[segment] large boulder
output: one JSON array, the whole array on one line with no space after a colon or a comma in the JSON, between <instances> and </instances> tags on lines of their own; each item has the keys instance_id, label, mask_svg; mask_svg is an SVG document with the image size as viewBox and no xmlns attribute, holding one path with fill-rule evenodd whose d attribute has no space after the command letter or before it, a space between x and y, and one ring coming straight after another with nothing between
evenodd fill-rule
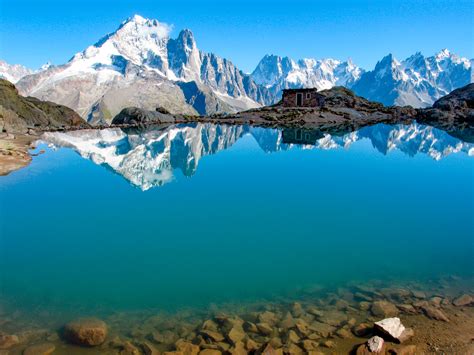
<instances>
[{"instance_id":1,"label":"large boulder","mask_svg":"<svg viewBox=\"0 0 474 355\"><path fill-rule=\"evenodd\" d=\"M156 111L151 111L145 110L135 107L129 107L123 109L120 113L113 118L112 123L114 125L136 125L156 123L175 123L175 117L158 107Z\"/></svg>"},{"instance_id":2,"label":"large boulder","mask_svg":"<svg viewBox=\"0 0 474 355\"><path fill-rule=\"evenodd\" d=\"M96 346L102 344L105 340L108 332L106 323L98 319L92 318L86 319L80 319L69 323L65 325L64 330L64 337L70 342L78 345L89 346Z\"/></svg>"},{"instance_id":3,"label":"large boulder","mask_svg":"<svg viewBox=\"0 0 474 355\"><path fill-rule=\"evenodd\" d=\"M403 325L398 317L394 317L392 318L387 318L380 321L374 323L374 328L377 333L382 336L388 340L394 341L400 343L405 341L414 336L414 332L412 328L407 328Z\"/></svg>"}]
</instances>

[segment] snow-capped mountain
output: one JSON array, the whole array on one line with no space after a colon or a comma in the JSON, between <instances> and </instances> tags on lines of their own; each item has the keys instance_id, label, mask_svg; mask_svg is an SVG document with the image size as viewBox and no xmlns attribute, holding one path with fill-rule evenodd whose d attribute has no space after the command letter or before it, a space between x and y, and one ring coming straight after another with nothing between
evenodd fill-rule
<instances>
[{"instance_id":1,"label":"snow-capped mountain","mask_svg":"<svg viewBox=\"0 0 474 355\"><path fill-rule=\"evenodd\" d=\"M36 70L31 69L19 64L15 64L11 65L4 61L0 60L0 78L6 79L12 83L16 83L25 76L40 72L48 69L53 66L49 61Z\"/></svg>"},{"instance_id":2,"label":"snow-capped mountain","mask_svg":"<svg viewBox=\"0 0 474 355\"><path fill-rule=\"evenodd\" d=\"M287 57L281 57L274 55L266 55L258 64L252 75L255 82L266 87L272 93L274 101L278 101L281 97L282 89L305 87L314 87L320 90L328 89L334 86L344 86L348 87L352 86L354 82L360 78L363 70L352 63L350 59L344 62L333 59L324 59L320 60L312 59L303 59L296 61Z\"/></svg>"},{"instance_id":3,"label":"snow-capped mountain","mask_svg":"<svg viewBox=\"0 0 474 355\"><path fill-rule=\"evenodd\" d=\"M466 85L473 81L473 76L471 63L468 59L457 56L445 49L432 57L425 57L419 52L400 62L393 55L389 54L376 64L374 70L365 73L350 88L357 94L371 100L381 102L386 105L410 105L414 107L429 107L439 98L446 95L455 89Z\"/></svg>"},{"instance_id":4,"label":"snow-capped mountain","mask_svg":"<svg viewBox=\"0 0 474 355\"><path fill-rule=\"evenodd\" d=\"M0 60L0 78L2 78L14 83L18 82L20 79L27 75L34 73L35 71L24 66L17 64L11 65L4 61Z\"/></svg>"},{"instance_id":5,"label":"snow-capped mountain","mask_svg":"<svg viewBox=\"0 0 474 355\"><path fill-rule=\"evenodd\" d=\"M427 58L418 52L400 63L391 53L377 63L374 70L366 72L354 64L349 60L344 62L333 59L304 59L295 61L287 57L268 55L262 59L252 74L254 81L264 86L271 92L276 102L280 99L282 90L287 88L314 87L321 89L328 89L334 86L344 86L351 89L358 95L373 101L381 102L387 105L410 105L414 107L425 107L430 106L438 99L455 89L474 81L474 76L471 63L468 59L457 56L445 49L435 55Z\"/></svg>"},{"instance_id":6,"label":"snow-capped mountain","mask_svg":"<svg viewBox=\"0 0 474 355\"><path fill-rule=\"evenodd\" d=\"M132 184L144 190L171 182L174 178L174 171L179 170L186 176L191 176L196 172L200 159L230 147L246 134L250 134L265 153L295 149L296 145L283 143L281 130L255 127L204 124L159 127L143 131L133 130L124 131L120 129L86 130L80 131L45 133L41 139L58 147L66 147L74 149L83 157L92 160L95 164L102 165L120 174ZM397 150L412 157L418 154L426 154L437 161L451 154L462 152L474 156L474 144L464 142L439 129L418 124L404 125L394 125L379 124L342 135L332 135L324 132L314 145L298 146L304 149L317 149L326 150L348 148L353 144L361 140L369 140L374 148L384 155Z\"/></svg>"},{"instance_id":7,"label":"snow-capped mountain","mask_svg":"<svg viewBox=\"0 0 474 355\"><path fill-rule=\"evenodd\" d=\"M210 114L218 112L234 112L274 103L280 100L282 90L286 88L309 87L328 89L336 85L349 87L358 95L389 105L411 105L415 107L429 106L437 99L455 89L472 82L474 78L471 61L457 56L446 50L427 58L418 53L399 63L391 54L379 61L373 70L366 72L351 61L341 61L333 59L303 59L295 61L287 57L268 55L263 58L251 75L245 74L227 59L199 50L192 32L188 30L182 30L176 38L170 38L170 26L155 20L136 15L122 23L116 31L107 35L91 46L73 56L69 62L56 66L47 65L35 72L20 66L12 66L0 61L0 75L15 83L21 94L55 102L71 107L91 123L108 123L122 108L133 106L151 110L161 106L174 113L193 114Z\"/></svg>"},{"instance_id":8,"label":"snow-capped mountain","mask_svg":"<svg viewBox=\"0 0 474 355\"><path fill-rule=\"evenodd\" d=\"M217 112L231 112L256 107L268 101L266 90L255 84L251 78L239 70L229 61L212 54L202 52L198 49L192 32L188 30L181 31L176 39L170 38L170 26L159 22L136 15L126 21L114 32L100 39L97 43L78 53L66 64L50 68L36 74L25 77L16 84L21 93L67 105L92 122L107 122L124 107L137 106L146 109L154 109L158 106L162 106L173 112L207 114Z\"/></svg>"}]
</instances>

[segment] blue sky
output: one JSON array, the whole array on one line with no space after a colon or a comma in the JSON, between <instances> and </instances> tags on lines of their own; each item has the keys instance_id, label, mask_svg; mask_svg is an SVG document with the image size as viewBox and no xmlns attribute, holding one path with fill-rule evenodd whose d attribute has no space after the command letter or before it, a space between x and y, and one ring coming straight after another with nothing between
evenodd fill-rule
<instances>
[{"instance_id":1,"label":"blue sky","mask_svg":"<svg viewBox=\"0 0 474 355\"><path fill-rule=\"evenodd\" d=\"M174 25L172 36L176 36L180 29L188 28L193 31L199 48L230 59L240 68L247 72L252 71L265 54L287 55L293 58L312 57L318 58L331 57L339 59L352 58L355 63L369 70L385 55L392 52L400 60L418 51L430 56L444 47L467 58L474 58L473 37L473 6L471 0L426 0L396 1L368 0L258 1L209 1L203 0L195 1L157 0L151 1L91 0L0 0L0 58L12 63L17 63L36 68L48 61L58 64L63 63L107 33L115 30L122 21L136 13Z\"/></svg>"}]
</instances>

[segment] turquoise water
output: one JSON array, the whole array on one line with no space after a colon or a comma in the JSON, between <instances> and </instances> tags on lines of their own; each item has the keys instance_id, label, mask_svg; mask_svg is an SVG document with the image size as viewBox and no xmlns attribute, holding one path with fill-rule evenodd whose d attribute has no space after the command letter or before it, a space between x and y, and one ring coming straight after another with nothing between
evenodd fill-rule
<instances>
[{"instance_id":1,"label":"turquoise water","mask_svg":"<svg viewBox=\"0 0 474 355\"><path fill-rule=\"evenodd\" d=\"M1 302L17 309L86 312L153 309L172 310L187 307L204 307L225 302L242 303L288 296L316 286L337 287L346 283L373 280L419 282L445 275L473 276L473 163L474 147L434 128L419 125L403 126L379 125L337 136L319 132L282 132L278 130L237 126L181 125L140 131L111 130L48 134L37 148L46 150L27 167L0 179L0 262Z\"/></svg>"}]
</instances>

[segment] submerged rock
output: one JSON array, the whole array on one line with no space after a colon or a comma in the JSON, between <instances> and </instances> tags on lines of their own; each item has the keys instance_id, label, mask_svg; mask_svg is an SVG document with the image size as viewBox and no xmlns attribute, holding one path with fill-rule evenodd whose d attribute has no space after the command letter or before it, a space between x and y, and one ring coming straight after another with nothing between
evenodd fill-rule
<instances>
[{"instance_id":1,"label":"submerged rock","mask_svg":"<svg viewBox=\"0 0 474 355\"><path fill-rule=\"evenodd\" d=\"M107 328L106 323L102 321L94 318L88 319L80 319L69 323L65 325L64 330L64 336L68 341L79 345L88 346L96 346L101 344L105 341L107 334Z\"/></svg>"},{"instance_id":2,"label":"submerged rock","mask_svg":"<svg viewBox=\"0 0 474 355\"><path fill-rule=\"evenodd\" d=\"M364 337L372 333L373 331L373 326L367 323L360 323L360 324L353 327L352 330L353 334L359 337Z\"/></svg>"},{"instance_id":3,"label":"submerged rock","mask_svg":"<svg viewBox=\"0 0 474 355\"><path fill-rule=\"evenodd\" d=\"M200 334L206 338L216 342L220 342L225 340L224 336L218 332L209 330L201 330Z\"/></svg>"},{"instance_id":4,"label":"submerged rock","mask_svg":"<svg viewBox=\"0 0 474 355\"><path fill-rule=\"evenodd\" d=\"M11 335L3 333L0 332L0 349L7 349L16 345L19 343L19 339L17 335Z\"/></svg>"},{"instance_id":5,"label":"submerged rock","mask_svg":"<svg viewBox=\"0 0 474 355\"><path fill-rule=\"evenodd\" d=\"M241 326L239 326L235 325L237 326L233 326L227 335L228 338L234 345L242 341L246 336L245 332L244 331Z\"/></svg>"},{"instance_id":6,"label":"submerged rock","mask_svg":"<svg viewBox=\"0 0 474 355\"><path fill-rule=\"evenodd\" d=\"M266 323L259 323L256 325L259 332L263 335L271 335L273 331L272 327L268 324Z\"/></svg>"},{"instance_id":7,"label":"submerged rock","mask_svg":"<svg viewBox=\"0 0 474 355\"><path fill-rule=\"evenodd\" d=\"M458 297L453 300L453 305L458 306L468 306L474 303L474 298L467 294L464 294Z\"/></svg>"},{"instance_id":8,"label":"submerged rock","mask_svg":"<svg viewBox=\"0 0 474 355\"><path fill-rule=\"evenodd\" d=\"M426 316L431 319L436 320L447 322L449 322L449 320L445 313L440 309L439 309L432 305L427 304L421 306L421 309Z\"/></svg>"},{"instance_id":9,"label":"submerged rock","mask_svg":"<svg viewBox=\"0 0 474 355\"><path fill-rule=\"evenodd\" d=\"M395 305L387 301L377 301L372 304L371 308L371 312L374 316L379 317L392 317L398 315L399 311Z\"/></svg>"},{"instance_id":10,"label":"submerged rock","mask_svg":"<svg viewBox=\"0 0 474 355\"><path fill-rule=\"evenodd\" d=\"M178 340L175 345L176 345L176 349L184 354L191 355L195 355L199 354L200 351L199 346L196 345L190 342L187 342L182 340Z\"/></svg>"},{"instance_id":11,"label":"submerged rock","mask_svg":"<svg viewBox=\"0 0 474 355\"><path fill-rule=\"evenodd\" d=\"M204 349L199 352L199 355L220 355L223 353L219 350L215 349Z\"/></svg>"},{"instance_id":12,"label":"submerged rock","mask_svg":"<svg viewBox=\"0 0 474 355\"><path fill-rule=\"evenodd\" d=\"M28 347L23 351L23 355L47 355L52 354L55 350L55 345L51 343L43 343L39 344L36 344Z\"/></svg>"}]
</instances>

